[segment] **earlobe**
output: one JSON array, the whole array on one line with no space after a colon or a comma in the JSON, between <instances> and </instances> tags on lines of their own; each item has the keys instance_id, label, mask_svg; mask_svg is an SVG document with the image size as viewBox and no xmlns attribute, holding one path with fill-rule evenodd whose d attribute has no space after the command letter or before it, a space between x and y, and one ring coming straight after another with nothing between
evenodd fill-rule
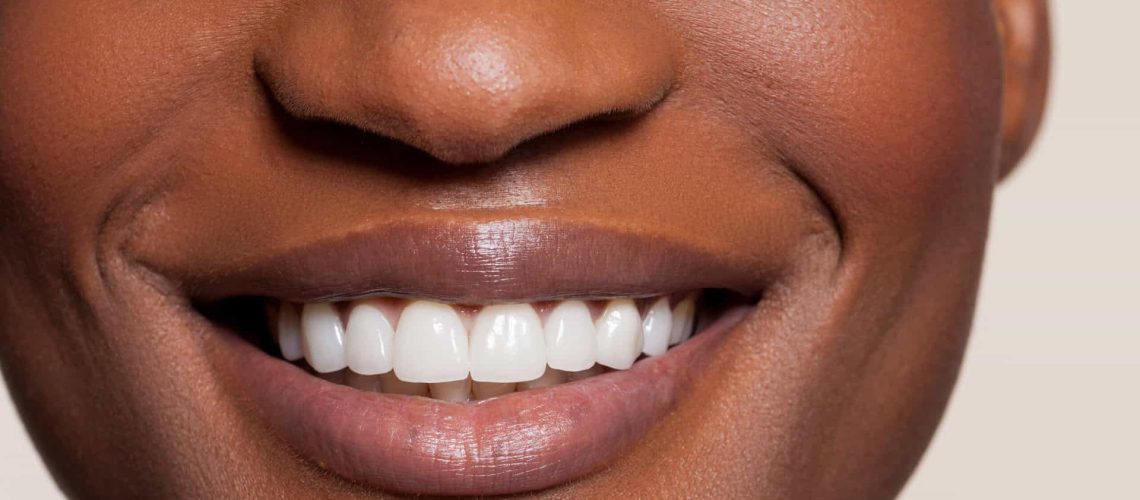
<instances>
[{"instance_id":1,"label":"earlobe","mask_svg":"<svg viewBox=\"0 0 1140 500\"><path fill-rule=\"evenodd\" d=\"M1004 71L1003 118L1002 129L1002 151L1000 163L1000 178L1005 178L1018 164L1033 142L1041 123L1048 91L1051 60L1051 38L1047 0L993 0L994 10L1003 47Z\"/></svg>"}]
</instances>

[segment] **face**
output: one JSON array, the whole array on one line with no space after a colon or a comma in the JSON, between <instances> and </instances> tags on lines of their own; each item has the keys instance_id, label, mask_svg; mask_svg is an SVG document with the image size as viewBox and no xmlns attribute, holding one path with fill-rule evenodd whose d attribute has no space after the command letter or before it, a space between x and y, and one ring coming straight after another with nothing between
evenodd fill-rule
<instances>
[{"instance_id":1,"label":"face","mask_svg":"<svg viewBox=\"0 0 1140 500\"><path fill-rule=\"evenodd\" d=\"M994 183L1025 147L1040 115L1042 42L1040 2L979 0L744 2L383 2L228 0L164 3L16 0L0 3L0 362L24 421L63 491L76 496L283 497L528 493L563 497L879 498L897 493L926 446L952 388L970 324Z\"/></svg>"}]
</instances>

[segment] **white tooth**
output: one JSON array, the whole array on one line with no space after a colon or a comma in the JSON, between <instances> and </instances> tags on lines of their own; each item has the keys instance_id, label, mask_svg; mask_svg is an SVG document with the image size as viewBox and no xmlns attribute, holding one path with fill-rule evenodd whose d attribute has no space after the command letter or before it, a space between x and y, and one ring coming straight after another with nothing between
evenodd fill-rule
<instances>
[{"instance_id":1,"label":"white tooth","mask_svg":"<svg viewBox=\"0 0 1140 500\"><path fill-rule=\"evenodd\" d=\"M301 318L302 350L305 358L310 366L318 373L329 373L338 371L347 367L344 345L344 328L337 312L331 303L306 303L302 311Z\"/></svg>"},{"instance_id":2,"label":"white tooth","mask_svg":"<svg viewBox=\"0 0 1140 500\"><path fill-rule=\"evenodd\" d=\"M534 380L522 382L518 384L516 389L520 391L529 389L533 389L552 386L562 383L566 380L566 372L552 368L548 368L542 376Z\"/></svg>"},{"instance_id":3,"label":"white tooth","mask_svg":"<svg viewBox=\"0 0 1140 500\"><path fill-rule=\"evenodd\" d=\"M380 384L384 393L427 397L429 393L429 389L428 384L422 383L413 383L401 381L394 373L390 372L380 375Z\"/></svg>"},{"instance_id":4,"label":"white tooth","mask_svg":"<svg viewBox=\"0 0 1140 500\"><path fill-rule=\"evenodd\" d=\"M485 306L477 317L472 334L470 355L471 377L474 381L509 383L533 380L541 376L546 368L546 348L539 317L531 305L525 304Z\"/></svg>"},{"instance_id":5,"label":"white tooth","mask_svg":"<svg viewBox=\"0 0 1140 500\"><path fill-rule=\"evenodd\" d=\"M395 374L402 382L433 383L461 380L468 376L470 365L467 333L456 311L449 305L428 301L418 301L410 304L405 308L398 323L394 338L393 363Z\"/></svg>"},{"instance_id":6,"label":"white tooth","mask_svg":"<svg viewBox=\"0 0 1140 500\"><path fill-rule=\"evenodd\" d=\"M457 381L429 384L430 396L434 399L460 403L469 401L471 390L471 379L467 378Z\"/></svg>"},{"instance_id":7,"label":"white tooth","mask_svg":"<svg viewBox=\"0 0 1140 500\"><path fill-rule=\"evenodd\" d=\"M567 371L579 371L587 369L596 363L596 338L594 325L588 308L583 301L569 300L561 303L551 311L546 321L544 329L546 348L546 362L552 368Z\"/></svg>"},{"instance_id":8,"label":"white tooth","mask_svg":"<svg viewBox=\"0 0 1140 500\"><path fill-rule=\"evenodd\" d=\"M472 390L475 400L482 400L500 396L513 392L516 387L516 383L502 383L474 381L472 384Z\"/></svg>"},{"instance_id":9,"label":"white tooth","mask_svg":"<svg viewBox=\"0 0 1140 500\"><path fill-rule=\"evenodd\" d=\"M302 348L301 335L300 316L296 308L292 303L286 302L282 302L279 309L277 322L278 336L278 342L283 358L289 361L296 361L304 357Z\"/></svg>"},{"instance_id":10,"label":"white tooth","mask_svg":"<svg viewBox=\"0 0 1140 500\"><path fill-rule=\"evenodd\" d=\"M647 311L643 321L644 343L642 352L649 356L658 356L663 354L668 350L672 327L672 312L669 305L669 297L662 297L655 302L651 308Z\"/></svg>"},{"instance_id":11,"label":"white tooth","mask_svg":"<svg viewBox=\"0 0 1140 500\"><path fill-rule=\"evenodd\" d=\"M374 303L362 302L352 307L347 324L345 336L345 345L347 365L353 372L364 375L376 375L388 372L392 369L392 355L394 331L387 317Z\"/></svg>"},{"instance_id":12,"label":"white tooth","mask_svg":"<svg viewBox=\"0 0 1140 500\"><path fill-rule=\"evenodd\" d=\"M626 299L612 300L602 315L595 324L597 332L597 363L616 369L627 369L633 365L642 350L643 342L642 322L636 306L632 300Z\"/></svg>"},{"instance_id":13,"label":"white tooth","mask_svg":"<svg viewBox=\"0 0 1140 500\"><path fill-rule=\"evenodd\" d=\"M692 334L692 330L695 311L695 299L691 296L681 301L673 310L673 319L669 342L670 346L678 344L689 338Z\"/></svg>"}]
</instances>

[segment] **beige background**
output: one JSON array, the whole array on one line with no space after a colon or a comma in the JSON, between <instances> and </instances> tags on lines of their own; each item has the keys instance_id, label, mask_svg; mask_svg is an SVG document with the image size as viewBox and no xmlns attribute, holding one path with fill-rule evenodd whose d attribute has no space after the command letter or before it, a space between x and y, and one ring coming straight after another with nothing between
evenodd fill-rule
<instances>
[{"instance_id":1,"label":"beige background","mask_svg":"<svg viewBox=\"0 0 1140 500\"><path fill-rule=\"evenodd\" d=\"M909 499L1140 499L1140 96L1140 3L1129 0L1055 0L1057 51L1053 103L1040 142L1023 168L999 192L989 253L974 334L959 385L934 444L902 498ZM0 390L0 498L55 498L60 496L24 434L5 391Z\"/></svg>"}]
</instances>

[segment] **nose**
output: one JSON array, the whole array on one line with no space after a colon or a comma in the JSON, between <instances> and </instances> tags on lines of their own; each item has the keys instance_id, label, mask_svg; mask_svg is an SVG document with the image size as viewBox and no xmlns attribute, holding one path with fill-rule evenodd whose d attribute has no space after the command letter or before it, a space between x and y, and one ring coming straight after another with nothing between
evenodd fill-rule
<instances>
[{"instance_id":1,"label":"nose","mask_svg":"<svg viewBox=\"0 0 1140 500\"><path fill-rule=\"evenodd\" d=\"M608 114L637 114L650 109L669 92L675 75L674 54L664 29L634 1L537 2L530 0L376 1L316 0L291 3L274 35L266 39L256 52L256 69L277 101L291 114L303 118L338 122L409 144L449 164L481 163L496 160L523 142L584 120Z\"/></svg>"}]
</instances>

